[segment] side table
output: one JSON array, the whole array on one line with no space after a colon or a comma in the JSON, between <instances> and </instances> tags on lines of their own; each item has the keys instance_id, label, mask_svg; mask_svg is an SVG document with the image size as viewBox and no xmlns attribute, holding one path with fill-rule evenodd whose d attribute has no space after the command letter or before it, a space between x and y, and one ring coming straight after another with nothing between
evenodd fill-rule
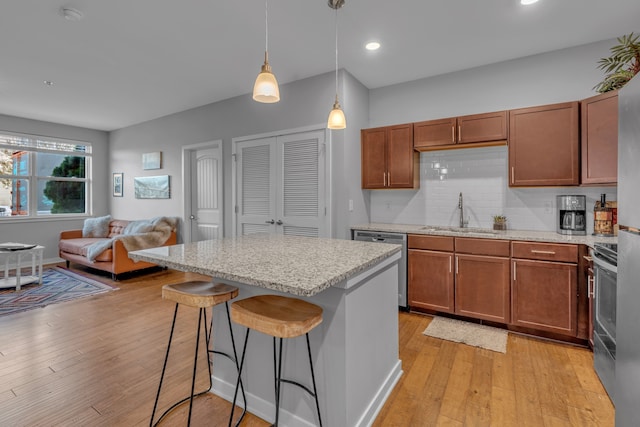
<instances>
[{"instance_id":1,"label":"side table","mask_svg":"<svg viewBox=\"0 0 640 427\"><path fill-rule=\"evenodd\" d=\"M42 266L44 246L36 245L28 245L10 242L0 244L0 260L4 259L4 275L0 282L0 288L6 288L15 287L17 292L20 290L22 285L38 282L37 283L42 284ZM21 267L22 261L27 255L31 255L31 275L21 276ZM9 273L14 270L13 276Z\"/></svg>"}]
</instances>

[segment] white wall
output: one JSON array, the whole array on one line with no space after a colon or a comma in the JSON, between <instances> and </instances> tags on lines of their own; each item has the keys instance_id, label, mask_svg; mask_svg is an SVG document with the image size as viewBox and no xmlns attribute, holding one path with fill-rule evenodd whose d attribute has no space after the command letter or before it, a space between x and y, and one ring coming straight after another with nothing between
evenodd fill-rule
<instances>
[{"instance_id":1,"label":"white wall","mask_svg":"<svg viewBox=\"0 0 640 427\"><path fill-rule=\"evenodd\" d=\"M83 141L91 143L93 151L92 173L93 177L92 186L93 191L92 208L92 214L97 217L109 213L108 207L111 197L110 182L108 176L108 153L109 149L108 136L106 132L4 115L0 115L0 131L12 132ZM47 261L58 261L58 239L60 231L82 228L83 219L43 218L45 219L3 219L0 223L0 242L12 242L35 243L45 246L44 257Z\"/></svg>"},{"instance_id":2,"label":"white wall","mask_svg":"<svg viewBox=\"0 0 640 427\"><path fill-rule=\"evenodd\" d=\"M333 72L280 86L281 102L274 104L261 104L254 101L249 94L185 111L112 132L110 140L112 172L124 172L124 197L111 199L111 213L115 218L130 219L148 218L160 215L182 216L183 198L180 192L182 185L182 167L181 154L182 146L220 139L223 140L224 174L225 236L232 235L231 138L241 137L316 125L324 127L335 96L335 82ZM357 196L354 183L359 181L359 170L352 166L359 163L359 129L367 126L367 90L350 76L340 72L340 83L346 93L343 103L350 124L345 131L332 131L330 144L334 161L332 184L335 191L333 212L334 236L347 237L349 221L346 212L346 197L352 197L358 201L357 221L367 217L361 194ZM134 198L133 185L134 176L170 175L172 197L167 200L139 200ZM152 151L162 151L163 165L161 170L142 170L141 154ZM358 147L356 153L351 145Z\"/></svg>"},{"instance_id":3,"label":"white wall","mask_svg":"<svg viewBox=\"0 0 640 427\"><path fill-rule=\"evenodd\" d=\"M370 90L370 127L518 108L584 99L597 94L591 89L605 76L597 67L598 59L607 55L615 39L533 56L382 88ZM616 200L616 187L594 188L583 187L510 189L507 182L508 160L506 147L431 152L421 154L421 188L417 191L401 190L371 190L371 221L399 223L441 225L457 225L459 220L457 210L458 194L462 191L470 216L470 226L490 227L492 214L506 214L511 229L555 230L556 211L555 196L559 194L583 194L587 196L588 232L592 232L593 224L592 207L601 192L606 193L608 200ZM448 167L449 172L442 181L432 167L435 162Z\"/></svg>"}]
</instances>

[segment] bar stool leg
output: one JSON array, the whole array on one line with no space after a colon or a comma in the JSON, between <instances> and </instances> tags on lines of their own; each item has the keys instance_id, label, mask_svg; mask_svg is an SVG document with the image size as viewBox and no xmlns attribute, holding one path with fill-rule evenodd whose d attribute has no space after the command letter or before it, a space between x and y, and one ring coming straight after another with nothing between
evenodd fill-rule
<instances>
[{"instance_id":1,"label":"bar stool leg","mask_svg":"<svg viewBox=\"0 0 640 427\"><path fill-rule=\"evenodd\" d=\"M310 344L309 335L310 334L306 333L306 339L309 358L310 367L313 387L313 393L315 400L318 416L319 426L322 427L322 423L320 411L318 395L316 385L314 370L313 365Z\"/></svg>"},{"instance_id":2,"label":"bar stool leg","mask_svg":"<svg viewBox=\"0 0 640 427\"><path fill-rule=\"evenodd\" d=\"M175 324L179 305L180 304L176 303L169 340L165 357L162 371L158 389L155 400L151 418L150 423L151 427L155 424L153 422L157 408L158 403L164 376L166 369L168 359L174 331Z\"/></svg>"},{"instance_id":3,"label":"bar stool leg","mask_svg":"<svg viewBox=\"0 0 640 427\"><path fill-rule=\"evenodd\" d=\"M196 337L196 342L194 359L192 381L190 397L189 412L187 426L190 426L192 412L193 400L195 390L195 386L197 370L197 366L198 354L200 338L201 325L203 320L204 308L200 308L199 313L198 325ZM209 367L211 363L207 363ZM205 318L204 322L206 322Z\"/></svg>"},{"instance_id":4,"label":"bar stool leg","mask_svg":"<svg viewBox=\"0 0 640 427\"><path fill-rule=\"evenodd\" d=\"M273 340L274 352L274 379L276 391L275 397L276 411L275 418L275 422L274 426L278 427L279 417L279 408L281 392L281 388L282 380L281 376L282 372L282 353L283 339L279 337L279 350L277 358L276 355L276 339L274 336ZM276 362L277 364L277 370L276 367Z\"/></svg>"},{"instance_id":5,"label":"bar stool leg","mask_svg":"<svg viewBox=\"0 0 640 427\"><path fill-rule=\"evenodd\" d=\"M233 426L232 425L233 417L235 409L235 405L237 400L238 389L241 382L241 375L245 359L246 354L246 350L249 336L250 328L247 328L241 359L238 371L238 378L235 389L231 412L229 420L229 427ZM241 417L236 424L237 427L242 419ZM246 410L246 400L245 402L245 412Z\"/></svg>"}]
</instances>

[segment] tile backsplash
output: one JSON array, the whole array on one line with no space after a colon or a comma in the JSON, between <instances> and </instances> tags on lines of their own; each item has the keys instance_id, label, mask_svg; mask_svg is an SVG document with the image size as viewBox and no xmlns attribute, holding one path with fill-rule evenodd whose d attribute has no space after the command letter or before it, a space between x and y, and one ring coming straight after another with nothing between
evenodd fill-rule
<instances>
[{"instance_id":1,"label":"tile backsplash","mask_svg":"<svg viewBox=\"0 0 640 427\"><path fill-rule=\"evenodd\" d=\"M371 190L371 222L452 226L459 225L458 197L461 192L463 196L465 217L469 227L491 228L493 215L502 214L508 217L508 229L555 231L557 218L556 195L585 195L587 206L587 233L593 233L593 206L603 192L607 195L607 200L617 200L617 187L558 187L508 188L508 151L506 146L496 147L463 149L426 152L420 154L420 190Z\"/></svg>"}]
</instances>

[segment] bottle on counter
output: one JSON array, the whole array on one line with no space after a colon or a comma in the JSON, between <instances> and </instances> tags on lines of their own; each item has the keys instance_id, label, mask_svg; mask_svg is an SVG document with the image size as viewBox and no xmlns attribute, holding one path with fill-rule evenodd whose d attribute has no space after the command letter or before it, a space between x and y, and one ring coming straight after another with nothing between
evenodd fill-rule
<instances>
[{"instance_id":1,"label":"bottle on counter","mask_svg":"<svg viewBox=\"0 0 640 427\"><path fill-rule=\"evenodd\" d=\"M606 199L606 194L601 194L601 200L595 204L594 209L594 235L613 235L613 210L607 206Z\"/></svg>"}]
</instances>

